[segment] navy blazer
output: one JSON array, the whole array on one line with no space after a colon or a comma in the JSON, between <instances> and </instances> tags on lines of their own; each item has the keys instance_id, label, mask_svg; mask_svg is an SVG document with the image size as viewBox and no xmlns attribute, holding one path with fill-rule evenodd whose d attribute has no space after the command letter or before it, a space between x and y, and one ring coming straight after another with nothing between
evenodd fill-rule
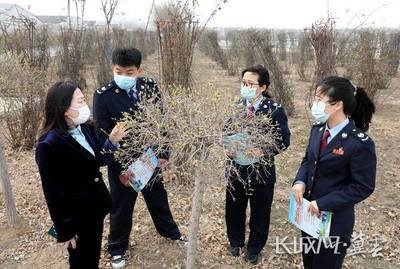
<instances>
[{"instance_id":1,"label":"navy blazer","mask_svg":"<svg viewBox=\"0 0 400 269\"><path fill-rule=\"evenodd\" d=\"M253 166L257 171L258 179L262 182L266 184L272 184L276 182L276 172L274 162L274 156L278 154L283 150L287 149L290 144L290 138L291 134L288 125L288 119L285 111L282 105L276 102L269 98L263 98L259 106L255 112L254 111L255 116L254 120L258 120L255 118L259 115L270 115L273 123L277 125L278 136L277 136L274 147L263 147L262 149L266 156L262 158L267 158L269 159L262 162L249 167L247 170L249 174L254 172L252 168ZM242 166L232 161L232 165L234 165L239 168L243 168ZM266 129L271 128L268 126L264 126L261 128ZM273 165L264 165L267 163Z\"/></svg>"},{"instance_id":2,"label":"navy blazer","mask_svg":"<svg viewBox=\"0 0 400 269\"><path fill-rule=\"evenodd\" d=\"M38 166L45 198L49 209L50 215L57 233L57 238L58 242L64 242L71 239L77 232L81 223L89 220L92 218L103 218L109 211L111 202L108 190L102 178L102 174L99 170L100 166L105 164L107 157L100 153L101 149L94 135L94 130L86 124L82 124L81 129L87 140L95 153L95 156L88 151L75 140L70 134L62 132L58 130L52 130L44 137L39 142L36 148L36 162Z\"/></svg>"},{"instance_id":3,"label":"navy blazer","mask_svg":"<svg viewBox=\"0 0 400 269\"><path fill-rule=\"evenodd\" d=\"M106 85L96 90L93 97L93 113L96 129L96 135L98 136L100 143L104 143L108 137L107 132L109 134L116 124L116 123L122 119L124 113L128 113L134 115L135 112L139 111L139 103L144 99L149 100L154 97L153 102L159 102L161 98L159 89L155 80L147 77L138 77L136 83L136 88L140 101L138 103L134 103L125 90L119 88L114 80L110 82ZM116 160L112 160L109 165L112 173L118 176L122 173L122 167ZM164 147L158 152L162 152L157 156L160 158L168 159L169 155L169 147ZM139 157L139 153L138 156L132 156L132 158ZM123 146L124 142L119 143ZM154 144L153 147L157 147Z\"/></svg>"},{"instance_id":4,"label":"navy blazer","mask_svg":"<svg viewBox=\"0 0 400 269\"><path fill-rule=\"evenodd\" d=\"M333 212L333 216L331 226L331 236L341 236L349 242L353 231L355 218L354 205L368 197L374 191L376 174L376 162L375 145L371 138L356 127L353 121L350 121L328 144L321 154L319 152L323 134L325 129L325 124L316 123L312 128L307 149L304 157L294 182L298 181L302 181L306 186L304 197L308 200L316 200L319 210Z\"/></svg>"}]
</instances>

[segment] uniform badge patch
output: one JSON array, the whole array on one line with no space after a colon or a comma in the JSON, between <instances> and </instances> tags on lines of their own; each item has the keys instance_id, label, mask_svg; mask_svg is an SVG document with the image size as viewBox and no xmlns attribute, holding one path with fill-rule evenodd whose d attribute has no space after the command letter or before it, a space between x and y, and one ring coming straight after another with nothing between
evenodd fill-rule
<instances>
[{"instance_id":1,"label":"uniform badge patch","mask_svg":"<svg viewBox=\"0 0 400 269\"><path fill-rule=\"evenodd\" d=\"M344 152L343 147L339 147L341 148L335 149L333 150L333 154L336 155L343 156L344 154Z\"/></svg>"}]
</instances>

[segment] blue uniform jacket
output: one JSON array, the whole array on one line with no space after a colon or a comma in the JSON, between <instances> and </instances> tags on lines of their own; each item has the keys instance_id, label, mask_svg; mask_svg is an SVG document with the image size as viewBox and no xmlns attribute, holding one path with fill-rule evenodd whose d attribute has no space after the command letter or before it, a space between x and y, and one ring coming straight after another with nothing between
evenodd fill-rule
<instances>
[{"instance_id":1,"label":"blue uniform jacket","mask_svg":"<svg viewBox=\"0 0 400 269\"><path fill-rule=\"evenodd\" d=\"M257 120L257 115L270 115L272 122L277 125L279 134L275 142L276 145L273 147L263 147L262 149L265 153L265 158L269 158L268 162L261 162L264 164L255 164L254 167L257 171L257 175L259 176L258 180L263 183L268 184L272 184L276 182L276 172L274 162L274 156L278 154L283 150L287 149L290 144L290 138L291 134L288 125L288 119L285 111L282 105L268 98L264 98L261 102L258 108L255 112L255 116L254 120ZM254 174L253 168L249 167L248 174ZM244 168L233 161L231 163L239 168ZM262 126L266 129L270 126ZM265 163L273 164L271 165L265 165Z\"/></svg>"},{"instance_id":2,"label":"blue uniform jacket","mask_svg":"<svg viewBox=\"0 0 400 269\"><path fill-rule=\"evenodd\" d=\"M356 127L353 121L350 121L330 142L320 155L319 152L320 146L325 128L325 124L316 123L312 128L307 149L304 157L295 179L294 182L301 181L305 183L306 187L304 197L309 201L315 200L320 210L333 212L333 217L331 225L331 236L342 236L345 240L349 241L353 231L355 219L354 205L367 198L374 191L376 174L376 162L375 145L371 138Z\"/></svg>"},{"instance_id":3,"label":"blue uniform jacket","mask_svg":"<svg viewBox=\"0 0 400 269\"><path fill-rule=\"evenodd\" d=\"M93 113L96 129L96 133L101 143L104 143L108 137L107 133L109 134L119 120L120 121L123 117L123 113L128 113L132 114L139 110L139 104L133 101L125 90L119 88L115 82L116 81L112 81L95 91L93 99ZM157 82L153 79L145 77L137 77L136 88L140 100L149 100L154 97L153 102L159 102L161 97ZM116 160L112 160L109 165L109 168L114 175L119 176L122 172L122 167ZM162 152L157 156L160 158L168 159L169 155L169 151L168 146L159 151ZM123 141L119 144L124 145Z\"/></svg>"}]
</instances>

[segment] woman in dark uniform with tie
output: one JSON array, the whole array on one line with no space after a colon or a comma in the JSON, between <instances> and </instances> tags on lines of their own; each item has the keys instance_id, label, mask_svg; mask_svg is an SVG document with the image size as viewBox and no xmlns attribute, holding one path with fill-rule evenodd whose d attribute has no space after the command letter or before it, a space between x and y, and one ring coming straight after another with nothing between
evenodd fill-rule
<instances>
[{"instance_id":1,"label":"woman in dark uniform with tie","mask_svg":"<svg viewBox=\"0 0 400 269\"><path fill-rule=\"evenodd\" d=\"M256 65L246 68L242 73L242 77L241 94L243 98L243 108L247 117L247 121L258 121L262 115L269 115L279 134L276 140L276 147L272 149L266 146L261 149L252 149L254 155L263 160L255 164L244 163L238 160L235 155L231 153L227 153L231 163L230 171L228 176L229 184L226 191L226 217L227 233L229 241L229 246L228 251L231 256L239 256L241 248L244 247L245 239L246 209L249 202L250 204L250 230L245 257L246 261L253 264L258 264L260 253L264 247L268 238L270 219L270 215L276 177L274 162L274 156L289 146L290 142L290 131L288 127L288 120L284 109L282 105L277 103L271 99L272 97L268 89L270 83L269 74L266 68L260 65ZM261 128L269 128L269 126L264 126Z\"/></svg>"},{"instance_id":2,"label":"woman in dark uniform with tie","mask_svg":"<svg viewBox=\"0 0 400 269\"><path fill-rule=\"evenodd\" d=\"M376 163L375 145L371 138L365 133L368 129L375 109L374 105L363 88L356 87L347 79L335 76L331 76L323 79L317 84L315 98L312 108L312 114L317 121L312 128L306 153L297 174L292 188L297 202L301 204L303 197L312 202L308 209L311 214L319 215L321 211L329 211L333 213L330 232L331 243L340 242L337 248L322 244L318 252L305 253L303 248L303 261L305 269L338 269L342 267L346 251L349 246L355 220L354 206L373 193L375 187ZM310 245L312 240L307 234L303 233L303 246Z\"/></svg>"},{"instance_id":3,"label":"woman in dark uniform with tie","mask_svg":"<svg viewBox=\"0 0 400 269\"><path fill-rule=\"evenodd\" d=\"M70 268L98 268L103 228L103 221L110 208L110 199L108 190L104 183L99 168L111 158L110 154L101 154L102 148L108 152L117 150L118 142L128 133L122 124L118 125L114 128L105 144L101 147L95 138L94 131L91 125L86 123L90 116L90 110L81 91L75 84L67 82L58 82L49 89L46 98L44 120L36 150L36 160L39 170L46 202L57 234L57 241L63 244L68 249Z\"/></svg>"}]
</instances>

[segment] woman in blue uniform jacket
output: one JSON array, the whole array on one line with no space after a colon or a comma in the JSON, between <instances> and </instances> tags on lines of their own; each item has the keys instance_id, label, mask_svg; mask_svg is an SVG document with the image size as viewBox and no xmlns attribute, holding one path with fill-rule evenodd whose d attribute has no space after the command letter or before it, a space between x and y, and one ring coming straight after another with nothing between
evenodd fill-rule
<instances>
[{"instance_id":1,"label":"woman in blue uniform jacket","mask_svg":"<svg viewBox=\"0 0 400 269\"><path fill-rule=\"evenodd\" d=\"M250 231L245 258L246 261L253 264L257 264L259 259L259 255L266 243L268 236L270 220L270 215L276 177L274 162L274 156L289 146L290 142L290 131L288 127L288 120L284 108L279 104L273 101L268 90L269 82L269 74L266 68L260 65L255 65L245 69L242 73L242 81L241 92L245 111L249 120L257 121L258 115L266 114L270 115L274 124L276 124L278 134L275 148L266 147L262 149L254 149L253 154L261 158L266 158L269 160L250 165L238 161L232 153L227 153L233 169L228 174L229 184L226 191L226 216L227 233L230 245L228 249L230 255L239 257L241 248L245 245L245 236L246 210L248 202L250 202Z\"/></svg>"},{"instance_id":2,"label":"woman in blue uniform jacket","mask_svg":"<svg viewBox=\"0 0 400 269\"><path fill-rule=\"evenodd\" d=\"M71 82L58 82L49 89L46 97L45 116L36 150L36 160L41 177L44 194L57 235L57 241L64 244L69 253L70 268L98 268L100 255L103 226L103 221L110 208L110 199L108 190L104 183L99 168L110 158L109 154L101 154L102 147L97 144L92 126L86 123L90 115L90 111L79 88ZM118 125L112 132L103 149L109 152L115 150L118 143L127 133L123 125Z\"/></svg>"},{"instance_id":3,"label":"woman in blue uniform jacket","mask_svg":"<svg viewBox=\"0 0 400 269\"><path fill-rule=\"evenodd\" d=\"M301 204L303 197L312 202L308 209L311 214L319 215L321 210L333 212L330 233L332 246L339 242L337 249L323 244L319 251L311 251L307 253L303 250L303 261L305 269L338 269L342 267L347 248L349 247L355 219L354 206L371 195L375 188L376 162L375 145L371 138L364 132L368 130L375 108L373 103L362 88L353 86L349 80L341 77L332 76L322 79L317 85L315 97L311 112L317 121L312 128L306 153L296 176L292 190L298 203ZM303 246L311 245L311 240L308 235L303 233Z\"/></svg>"}]
</instances>

